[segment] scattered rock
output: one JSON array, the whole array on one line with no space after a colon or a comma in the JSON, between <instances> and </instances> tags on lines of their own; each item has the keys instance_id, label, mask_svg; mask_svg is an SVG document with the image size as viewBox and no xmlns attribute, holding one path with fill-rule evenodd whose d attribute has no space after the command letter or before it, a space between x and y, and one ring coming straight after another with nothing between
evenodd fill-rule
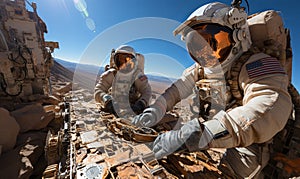
<instances>
[{"instance_id":1,"label":"scattered rock","mask_svg":"<svg viewBox=\"0 0 300 179\"><path fill-rule=\"evenodd\" d=\"M1 153L11 150L15 146L16 142L17 136L20 130L20 127L15 118L10 115L9 111L3 108L0 108L0 144L1 148L0 155L1 157Z\"/></svg>"}]
</instances>

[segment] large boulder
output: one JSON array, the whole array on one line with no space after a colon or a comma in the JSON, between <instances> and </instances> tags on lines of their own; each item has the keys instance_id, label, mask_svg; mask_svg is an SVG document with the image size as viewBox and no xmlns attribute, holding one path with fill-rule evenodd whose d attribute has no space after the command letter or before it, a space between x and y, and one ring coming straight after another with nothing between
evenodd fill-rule
<instances>
[{"instance_id":1,"label":"large boulder","mask_svg":"<svg viewBox=\"0 0 300 179\"><path fill-rule=\"evenodd\" d=\"M49 122L55 118L55 113L52 111L50 111L46 112L46 111L42 105L38 104L33 104L31 105L27 105L24 107L17 110L11 112L11 114L16 120L20 127L20 132L26 132L32 130L38 130L43 128L47 126Z\"/></svg>"},{"instance_id":2,"label":"large boulder","mask_svg":"<svg viewBox=\"0 0 300 179\"><path fill-rule=\"evenodd\" d=\"M9 150L13 149L16 143L17 136L19 132L20 128L14 117L11 116L8 110L4 109L5 108L0 108L0 154Z\"/></svg>"}]
</instances>

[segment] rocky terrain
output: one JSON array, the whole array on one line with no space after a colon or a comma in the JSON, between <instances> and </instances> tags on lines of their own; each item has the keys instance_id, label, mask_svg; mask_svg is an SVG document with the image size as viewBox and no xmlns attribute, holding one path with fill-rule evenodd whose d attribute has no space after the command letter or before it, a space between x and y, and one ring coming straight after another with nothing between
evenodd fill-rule
<instances>
[{"instance_id":1,"label":"rocky terrain","mask_svg":"<svg viewBox=\"0 0 300 179\"><path fill-rule=\"evenodd\" d=\"M234 178L225 165L220 165L220 161L225 150L221 149L212 149L190 153L186 151L181 151L159 160L155 159L154 155L151 150L153 141L159 133L178 128L193 115L190 111L189 106L191 99L184 100L176 105L173 110L167 113L161 122L152 128L138 128L130 124L130 118L117 118L110 114L99 111L99 107L94 100L93 93L93 88L97 78L97 74L78 70L74 76L74 69L68 69L59 63L55 61L51 71L51 95L47 98L39 96L28 97L29 102L43 105L43 109L49 117L38 123L31 123L29 118L34 119L34 114L39 107L35 106L32 110L28 110L27 118L17 118L22 124L23 132L19 133L14 149L1 155L0 160L0 178L79 178L185 178ZM171 84L171 80L160 79L149 77L153 92L153 100ZM279 155L282 160L281 167L290 173L279 176L298 176L293 172L297 171L297 161L291 161ZM271 179L278 174L272 171L269 175ZM19 114L23 114L24 108L19 109ZM30 124L40 124L37 126L30 126ZM274 163L273 167L278 164Z\"/></svg>"},{"instance_id":2,"label":"rocky terrain","mask_svg":"<svg viewBox=\"0 0 300 179\"><path fill-rule=\"evenodd\" d=\"M69 98L70 103L71 129L72 136L71 149L67 155L74 156L74 162L62 175L69 176L68 170L75 170L77 175L87 176L86 170L98 168L99 174L111 178L117 177L122 178L131 173L131 175L143 178L155 178L159 177L166 178L196 178L200 177L219 178L230 178L230 175L221 172L217 167L224 150L211 150L202 152L190 153L184 152L175 154L161 160L157 161L151 151L151 142L142 143L126 138L124 131L120 131L116 133L116 128L112 132L106 120L120 124L115 117L98 111L99 109L93 98L93 91L88 88L92 85L87 85L87 81L93 82L94 75L77 73L77 84L74 80L70 81L72 69L67 70L56 61L53 67L51 80L54 93L62 93ZM162 123L154 128L156 131L163 132L179 126L185 121L189 119L191 115L188 104L189 100L184 100L175 107L173 111L169 112L165 117ZM171 83L171 79L170 81L163 79L159 81L156 76L155 80L150 80L154 98L161 94ZM47 168L46 173L51 174L51 169L58 167L54 164ZM138 170L139 172L133 172Z\"/></svg>"},{"instance_id":3,"label":"rocky terrain","mask_svg":"<svg viewBox=\"0 0 300 179\"><path fill-rule=\"evenodd\" d=\"M225 178L234 178L225 165L220 165L220 160L225 151L224 149L212 149L191 153L183 151L174 154L159 160L155 159L151 150L152 142L140 142L131 134L140 129L132 128L128 122L117 119L113 116L100 111L93 98L93 84L97 81L93 79L98 75L85 73L81 71L76 78L78 83L74 83L74 77L72 89L64 95L71 99L71 124L73 124L71 146L73 145L72 155L75 159L70 171L74 170L77 176L88 176L88 171L92 170L100 175L104 178L130 178ZM185 122L191 118L192 114L189 106L191 99L189 98L177 104L174 109L166 114L161 123L152 128L159 133L178 128ZM299 162L297 158L293 160L288 159L285 155L278 155L276 154L265 169L265 178L287 178L300 175L299 169L297 167ZM153 91L153 100L167 88L173 80L155 76L148 78ZM55 73L52 77L56 79L53 83L60 84L59 78L54 76L61 73ZM285 145L280 142L274 141L274 145ZM291 131L299 131L295 128L291 127ZM288 135L282 133L283 131L277 135ZM63 81L70 86L69 82ZM55 88L60 89L59 85ZM86 85L88 80L90 84ZM291 152L296 150L289 150Z\"/></svg>"},{"instance_id":4,"label":"rocky terrain","mask_svg":"<svg viewBox=\"0 0 300 179\"><path fill-rule=\"evenodd\" d=\"M101 111L93 96L95 84L105 68L91 65L68 62L58 59L52 60L54 49L59 48L59 43L54 41L45 41L44 34L48 32L46 24L38 14L36 3L23 0L1 0L0 4L1 8L0 45L0 178L8 178L33 179L37 178L52 179L74 178L78 179L95 178L114 178L118 179L139 178L233 178L226 165L221 165L220 161L224 153L225 149L211 149L190 153L183 149L159 160L155 158L152 150L153 142L159 134L176 129L194 116L190 109L191 98L181 101L172 110L167 112L161 121L151 128L141 128L131 125L132 116L126 115L119 117ZM299 120L300 96L296 89L290 84L289 90L294 106L294 111L283 130L276 135L272 143L270 161L264 170L265 178L296 178L300 176L300 137L300 124ZM148 75L148 79L152 88L152 102L176 79ZM291 58L287 58L289 68L291 73ZM287 56L291 55L291 49L287 49ZM278 48L272 49L272 53L278 52ZM30 5L33 10L27 10Z\"/></svg>"}]
</instances>

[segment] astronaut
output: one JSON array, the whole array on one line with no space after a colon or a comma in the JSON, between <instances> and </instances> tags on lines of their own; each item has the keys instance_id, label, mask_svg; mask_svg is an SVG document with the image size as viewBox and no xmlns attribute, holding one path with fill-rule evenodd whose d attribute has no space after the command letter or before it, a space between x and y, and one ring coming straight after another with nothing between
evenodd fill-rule
<instances>
[{"instance_id":1,"label":"astronaut","mask_svg":"<svg viewBox=\"0 0 300 179\"><path fill-rule=\"evenodd\" d=\"M142 54L137 54L133 48L127 45L123 45L116 49L113 55L113 67L108 70L101 75L99 80L95 87L94 97L95 101L102 104L102 110L106 112L112 113L120 117L124 117L124 115L135 115L141 113L148 105L151 95L151 87L148 82L147 76L143 73L142 69L138 68L138 63L137 56Z\"/></svg>"},{"instance_id":2,"label":"astronaut","mask_svg":"<svg viewBox=\"0 0 300 179\"><path fill-rule=\"evenodd\" d=\"M217 2L203 5L190 15L185 22L175 29L174 34L180 34L186 45L189 54L196 63L191 67L185 70L181 78L175 82L148 108L133 118L133 125L151 127L157 124L167 111L171 110L174 105L194 92L196 97L192 100L199 103L194 107L198 108L198 116L191 119L178 130L172 130L159 135L153 143L153 148L156 158L161 158L181 149L184 148L190 151L204 150L210 148L227 148L226 152L221 162L227 164L235 176L239 178L262 177L262 170L269 160L268 151L268 146L273 136L284 127L292 110L292 103L287 88L289 81L287 75L277 59L261 52L251 52L251 38L247 22L247 15L243 8L237 5L231 7L221 3ZM234 69L237 74L232 73L234 65L244 59L247 55L239 70ZM236 84L232 81L234 74L237 80Z\"/></svg>"}]
</instances>

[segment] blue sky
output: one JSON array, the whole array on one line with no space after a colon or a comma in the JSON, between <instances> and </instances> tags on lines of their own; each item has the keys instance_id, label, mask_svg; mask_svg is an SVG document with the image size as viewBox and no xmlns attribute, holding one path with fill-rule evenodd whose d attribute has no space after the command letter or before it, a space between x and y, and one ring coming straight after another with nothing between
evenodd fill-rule
<instances>
[{"instance_id":1,"label":"blue sky","mask_svg":"<svg viewBox=\"0 0 300 179\"><path fill-rule=\"evenodd\" d=\"M193 62L186 51L184 45L179 36L174 37L172 31L192 13L196 9L202 5L214 1L200 0L93 0L28 0L28 2L37 2L37 10L42 19L47 23L48 32L45 37L47 41L58 41L60 45L60 49L56 49L54 53L54 57L69 61L93 64L102 66L108 63L108 57L111 48L116 48L123 43L131 45L139 52L145 54L146 58L145 69L146 73L153 73L167 76L178 77L186 67L190 66ZM300 85L299 80L295 78L299 76L298 67L300 67L299 53L300 47L296 42L299 42L299 8L300 2L295 0L286 1L284 0L248 0L250 7L250 14L269 9L280 11L284 19L285 26L291 30L293 53L294 51L293 68L293 82L299 90ZM230 4L232 0L222 0L223 3Z\"/></svg>"}]
</instances>

